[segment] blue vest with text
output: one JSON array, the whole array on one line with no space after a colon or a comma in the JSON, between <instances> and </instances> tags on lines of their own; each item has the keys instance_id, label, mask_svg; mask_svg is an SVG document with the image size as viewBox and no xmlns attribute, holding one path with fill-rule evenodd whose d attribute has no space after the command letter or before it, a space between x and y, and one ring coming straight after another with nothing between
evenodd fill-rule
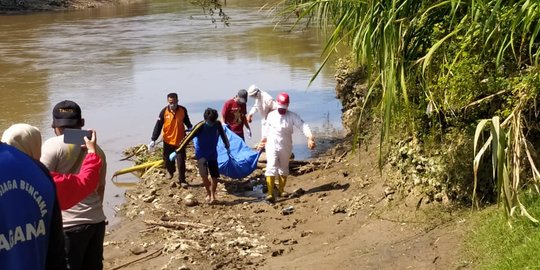
<instances>
[{"instance_id":1,"label":"blue vest with text","mask_svg":"<svg viewBox=\"0 0 540 270\"><path fill-rule=\"evenodd\" d=\"M33 159L15 148L6 144L0 143L0 269L44 269L45 267L52 212L56 197L54 184L46 173L36 163Z\"/></svg>"}]
</instances>

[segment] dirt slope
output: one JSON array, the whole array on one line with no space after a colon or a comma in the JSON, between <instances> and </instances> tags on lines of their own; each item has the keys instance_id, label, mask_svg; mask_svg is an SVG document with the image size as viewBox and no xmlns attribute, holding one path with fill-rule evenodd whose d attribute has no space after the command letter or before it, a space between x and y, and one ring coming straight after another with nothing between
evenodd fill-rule
<instances>
[{"instance_id":1,"label":"dirt slope","mask_svg":"<svg viewBox=\"0 0 540 270\"><path fill-rule=\"evenodd\" d=\"M418 198L397 199L392 189L385 186L385 175L381 175L377 167L377 143L373 140L367 151L353 154L345 147L335 149L325 156L313 161L314 167L303 166L316 171L290 177L287 189L291 192L297 190L294 197L280 200L274 205L269 205L256 197L262 193L251 192L252 186L262 183L262 179L238 182L227 181L218 187L221 203L216 205L200 204L190 207L185 205L186 196L203 201L203 190L194 170L189 173L193 178L191 187L183 190L161 177L148 178L136 188L126 194L127 203L121 213L125 217L119 226L107 234L105 246L105 269L454 269L468 266L459 261L458 254L463 233L467 229L468 223L463 214L432 204L417 206ZM283 209L291 206L293 211L284 214Z\"/></svg>"}]
</instances>

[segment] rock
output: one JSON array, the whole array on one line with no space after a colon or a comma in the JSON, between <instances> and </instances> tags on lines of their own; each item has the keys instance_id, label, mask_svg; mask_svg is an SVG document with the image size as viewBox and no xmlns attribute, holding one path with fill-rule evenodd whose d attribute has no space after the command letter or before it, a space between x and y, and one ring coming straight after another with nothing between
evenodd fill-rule
<instances>
[{"instance_id":1,"label":"rock","mask_svg":"<svg viewBox=\"0 0 540 270\"><path fill-rule=\"evenodd\" d=\"M110 245L118 245L119 243L115 241L105 241L103 244L104 247L106 247Z\"/></svg>"},{"instance_id":2,"label":"rock","mask_svg":"<svg viewBox=\"0 0 540 270\"><path fill-rule=\"evenodd\" d=\"M188 199L184 200L184 204L189 207L197 206L198 205L198 201L196 199L192 198L193 199Z\"/></svg>"},{"instance_id":3,"label":"rock","mask_svg":"<svg viewBox=\"0 0 540 270\"><path fill-rule=\"evenodd\" d=\"M284 251L284 249L279 249L272 251L271 255L272 257L276 257L282 255Z\"/></svg>"},{"instance_id":4,"label":"rock","mask_svg":"<svg viewBox=\"0 0 540 270\"><path fill-rule=\"evenodd\" d=\"M414 173L412 177L413 179L413 184L416 186L420 185L422 182L421 178L415 174Z\"/></svg>"},{"instance_id":5,"label":"rock","mask_svg":"<svg viewBox=\"0 0 540 270\"><path fill-rule=\"evenodd\" d=\"M171 217L166 215L162 215L160 218L161 221L169 221L173 219Z\"/></svg>"},{"instance_id":6,"label":"rock","mask_svg":"<svg viewBox=\"0 0 540 270\"><path fill-rule=\"evenodd\" d=\"M337 204L339 205L334 205L332 208L332 214L342 213L346 213L347 211L347 206L343 204Z\"/></svg>"},{"instance_id":7,"label":"rock","mask_svg":"<svg viewBox=\"0 0 540 270\"><path fill-rule=\"evenodd\" d=\"M293 211L295 210L293 206L289 206L287 207L282 209L281 212L282 215L289 215L295 212Z\"/></svg>"},{"instance_id":8,"label":"rock","mask_svg":"<svg viewBox=\"0 0 540 270\"><path fill-rule=\"evenodd\" d=\"M286 240L282 240L281 243L284 245L293 245L298 244L297 240L293 239L284 239Z\"/></svg>"},{"instance_id":9,"label":"rock","mask_svg":"<svg viewBox=\"0 0 540 270\"><path fill-rule=\"evenodd\" d=\"M146 248L142 247L135 247L129 250L133 253L131 254L138 255L144 253L148 252L147 251Z\"/></svg>"},{"instance_id":10,"label":"rock","mask_svg":"<svg viewBox=\"0 0 540 270\"><path fill-rule=\"evenodd\" d=\"M190 246L188 244L184 243L182 243L178 248L179 250L184 251L190 249Z\"/></svg>"},{"instance_id":11,"label":"rock","mask_svg":"<svg viewBox=\"0 0 540 270\"><path fill-rule=\"evenodd\" d=\"M194 198L194 195L190 193L191 194L186 195L184 199L185 200L191 199Z\"/></svg>"},{"instance_id":12,"label":"rock","mask_svg":"<svg viewBox=\"0 0 540 270\"><path fill-rule=\"evenodd\" d=\"M178 249L181 245L180 243L172 242L174 243L168 242L165 243L163 251L166 253L170 253L173 252Z\"/></svg>"},{"instance_id":13,"label":"rock","mask_svg":"<svg viewBox=\"0 0 540 270\"><path fill-rule=\"evenodd\" d=\"M143 202L149 203L153 202L156 198L156 195L150 195L146 196L143 196L142 199Z\"/></svg>"},{"instance_id":14,"label":"rock","mask_svg":"<svg viewBox=\"0 0 540 270\"><path fill-rule=\"evenodd\" d=\"M400 148L399 151L400 154L403 159L407 158L408 154L408 150L407 146L404 146Z\"/></svg>"},{"instance_id":15,"label":"rock","mask_svg":"<svg viewBox=\"0 0 540 270\"><path fill-rule=\"evenodd\" d=\"M395 190L394 189L390 187L386 187L384 190L384 191L385 196L389 197L388 196L395 193Z\"/></svg>"}]
</instances>

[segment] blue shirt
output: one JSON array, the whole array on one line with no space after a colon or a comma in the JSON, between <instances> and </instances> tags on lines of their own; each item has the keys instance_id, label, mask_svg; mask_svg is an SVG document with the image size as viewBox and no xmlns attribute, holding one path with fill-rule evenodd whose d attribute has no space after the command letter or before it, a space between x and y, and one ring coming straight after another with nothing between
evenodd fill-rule
<instances>
[{"instance_id":1,"label":"blue shirt","mask_svg":"<svg viewBox=\"0 0 540 270\"><path fill-rule=\"evenodd\" d=\"M227 141L225 144L228 148L228 141L225 136L223 128L219 121L212 126L205 124L198 130L196 136L195 134L194 142L196 159L204 158L207 160L217 160L218 155L217 150L217 146L220 135L224 141Z\"/></svg>"},{"instance_id":2,"label":"blue shirt","mask_svg":"<svg viewBox=\"0 0 540 270\"><path fill-rule=\"evenodd\" d=\"M51 224L54 217L61 218L54 213L59 211L56 202L56 194L55 187L48 173L38 166L35 160L15 148L0 142L0 265L2 269L45 269L48 262L49 242L51 235ZM65 260L60 253L58 260ZM63 243L56 243L57 246L63 247Z\"/></svg>"}]
</instances>

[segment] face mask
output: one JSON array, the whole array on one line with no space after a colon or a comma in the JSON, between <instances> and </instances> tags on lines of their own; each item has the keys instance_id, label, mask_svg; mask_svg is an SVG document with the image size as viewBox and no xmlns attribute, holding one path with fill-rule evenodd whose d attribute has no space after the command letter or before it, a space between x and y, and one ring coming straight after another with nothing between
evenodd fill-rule
<instances>
[{"instance_id":1,"label":"face mask","mask_svg":"<svg viewBox=\"0 0 540 270\"><path fill-rule=\"evenodd\" d=\"M169 104L168 106L171 111L176 111L178 105L176 104Z\"/></svg>"},{"instance_id":2,"label":"face mask","mask_svg":"<svg viewBox=\"0 0 540 270\"><path fill-rule=\"evenodd\" d=\"M283 108L278 108L278 112L280 115L284 115L287 111L287 109Z\"/></svg>"},{"instance_id":3,"label":"face mask","mask_svg":"<svg viewBox=\"0 0 540 270\"><path fill-rule=\"evenodd\" d=\"M215 122L210 122L206 121L205 124L207 127L213 127L215 124Z\"/></svg>"}]
</instances>

